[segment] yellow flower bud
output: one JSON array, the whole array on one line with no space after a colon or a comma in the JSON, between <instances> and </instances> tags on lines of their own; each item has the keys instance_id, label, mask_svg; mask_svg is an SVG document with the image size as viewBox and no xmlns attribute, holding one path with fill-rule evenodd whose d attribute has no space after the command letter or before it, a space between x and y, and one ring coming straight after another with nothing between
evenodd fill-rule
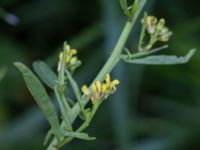
<instances>
[{"instance_id":1,"label":"yellow flower bud","mask_svg":"<svg viewBox=\"0 0 200 150\"><path fill-rule=\"evenodd\" d=\"M114 80L113 82L112 80L112 85L115 86L119 84L120 83L119 80Z\"/></svg>"},{"instance_id":2,"label":"yellow flower bud","mask_svg":"<svg viewBox=\"0 0 200 150\"><path fill-rule=\"evenodd\" d=\"M65 53L62 52L60 53L59 58L60 59L58 64L58 68L57 70L59 71L61 66L61 62L62 62L64 58L65 60L64 59L65 63L65 65L64 63L66 69L71 70L69 71L74 71L75 69L81 65L81 61L79 60L78 59L76 55L77 54L77 50L75 49L71 49L70 46L65 43L64 47ZM64 55L65 54L65 57Z\"/></svg>"},{"instance_id":3,"label":"yellow flower bud","mask_svg":"<svg viewBox=\"0 0 200 150\"><path fill-rule=\"evenodd\" d=\"M70 53L70 49L71 49L69 45L66 45L65 47L67 55L68 54Z\"/></svg>"},{"instance_id":4,"label":"yellow flower bud","mask_svg":"<svg viewBox=\"0 0 200 150\"><path fill-rule=\"evenodd\" d=\"M173 33L171 32L173 31L171 31L166 27L162 29L160 35L159 41L164 42L170 41L169 40Z\"/></svg>"},{"instance_id":5,"label":"yellow flower bud","mask_svg":"<svg viewBox=\"0 0 200 150\"><path fill-rule=\"evenodd\" d=\"M149 34L151 34L155 33L156 26L157 22L157 18L153 16L148 16L147 19L146 23L147 27L147 32L148 30Z\"/></svg>"},{"instance_id":6,"label":"yellow flower bud","mask_svg":"<svg viewBox=\"0 0 200 150\"><path fill-rule=\"evenodd\" d=\"M75 65L77 62L77 57L73 57L70 61L70 65Z\"/></svg>"},{"instance_id":7,"label":"yellow flower bud","mask_svg":"<svg viewBox=\"0 0 200 150\"><path fill-rule=\"evenodd\" d=\"M64 56L63 52L60 52L59 57L60 61L62 61Z\"/></svg>"},{"instance_id":8,"label":"yellow flower bud","mask_svg":"<svg viewBox=\"0 0 200 150\"><path fill-rule=\"evenodd\" d=\"M106 83L110 83L110 74L106 74L105 79Z\"/></svg>"},{"instance_id":9,"label":"yellow flower bud","mask_svg":"<svg viewBox=\"0 0 200 150\"><path fill-rule=\"evenodd\" d=\"M85 85L83 86L82 86L81 90L84 94L88 96L89 94L90 96L90 92L87 86Z\"/></svg>"},{"instance_id":10,"label":"yellow flower bud","mask_svg":"<svg viewBox=\"0 0 200 150\"><path fill-rule=\"evenodd\" d=\"M92 92L95 93L96 93L97 89L95 85L96 84L92 84Z\"/></svg>"},{"instance_id":11,"label":"yellow flower bud","mask_svg":"<svg viewBox=\"0 0 200 150\"><path fill-rule=\"evenodd\" d=\"M158 24L157 27L158 30L162 30L164 28L165 24L165 20L164 19L160 19Z\"/></svg>"},{"instance_id":12,"label":"yellow flower bud","mask_svg":"<svg viewBox=\"0 0 200 150\"><path fill-rule=\"evenodd\" d=\"M98 81L96 81L95 84L96 88L99 93L101 92L101 83Z\"/></svg>"},{"instance_id":13,"label":"yellow flower bud","mask_svg":"<svg viewBox=\"0 0 200 150\"><path fill-rule=\"evenodd\" d=\"M107 89L107 88L106 84L103 84L102 87L102 93L105 93Z\"/></svg>"},{"instance_id":14,"label":"yellow flower bud","mask_svg":"<svg viewBox=\"0 0 200 150\"><path fill-rule=\"evenodd\" d=\"M77 50L75 49L71 49L71 55L76 55L77 54Z\"/></svg>"},{"instance_id":15,"label":"yellow flower bud","mask_svg":"<svg viewBox=\"0 0 200 150\"><path fill-rule=\"evenodd\" d=\"M94 105L98 102L97 101L96 97L92 96L91 99L93 105Z\"/></svg>"},{"instance_id":16,"label":"yellow flower bud","mask_svg":"<svg viewBox=\"0 0 200 150\"><path fill-rule=\"evenodd\" d=\"M66 60L66 64L67 64L70 62L70 58L67 54L66 58L65 62Z\"/></svg>"}]
</instances>

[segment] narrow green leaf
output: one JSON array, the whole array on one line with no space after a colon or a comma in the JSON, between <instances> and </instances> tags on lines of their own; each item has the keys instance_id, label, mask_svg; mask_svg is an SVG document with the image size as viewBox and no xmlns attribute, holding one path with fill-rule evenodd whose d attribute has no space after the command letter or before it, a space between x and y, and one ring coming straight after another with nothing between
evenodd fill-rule
<instances>
[{"instance_id":1,"label":"narrow green leaf","mask_svg":"<svg viewBox=\"0 0 200 150\"><path fill-rule=\"evenodd\" d=\"M57 113L54 106L49 97L45 89L39 80L33 73L30 69L25 66L24 64L16 62L14 64L19 70L22 74L26 84L30 92L34 98L41 109L43 113L48 121L52 129L54 134L59 138L61 138L64 136L64 132L61 128L59 122Z\"/></svg>"},{"instance_id":2,"label":"narrow green leaf","mask_svg":"<svg viewBox=\"0 0 200 150\"><path fill-rule=\"evenodd\" d=\"M35 71L42 81L49 87L53 89L54 89L54 88L57 78L56 74L52 71L46 63L42 61L37 61L33 63L33 67Z\"/></svg>"},{"instance_id":3,"label":"narrow green leaf","mask_svg":"<svg viewBox=\"0 0 200 150\"><path fill-rule=\"evenodd\" d=\"M131 16L134 16L136 12L139 7L141 0L135 0L132 7L131 12Z\"/></svg>"},{"instance_id":4,"label":"narrow green leaf","mask_svg":"<svg viewBox=\"0 0 200 150\"><path fill-rule=\"evenodd\" d=\"M45 139L43 143L44 146L46 146L51 137L52 133L52 132L51 128L47 133Z\"/></svg>"},{"instance_id":5,"label":"narrow green leaf","mask_svg":"<svg viewBox=\"0 0 200 150\"><path fill-rule=\"evenodd\" d=\"M84 140L94 140L97 138L95 137L90 137L87 133L73 132L69 132L68 131L67 136L76 138Z\"/></svg>"},{"instance_id":6,"label":"narrow green leaf","mask_svg":"<svg viewBox=\"0 0 200 150\"><path fill-rule=\"evenodd\" d=\"M196 50L194 49L193 49L189 51L187 55L182 57L172 56L159 55L157 56L151 56L139 59L135 59L129 60L127 59L123 60L129 63L139 64L150 65L170 65L183 64L188 62L194 54Z\"/></svg>"},{"instance_id":7,"label":"narrow green leaf","mask_svg":"<svg viewBox=\"0 0 200 150\"><path fill-rule=\"evenodd\" d=\"M81 93L78 86L76 82L71 75L69 71L66 71L67 75L68 78L72 87L74 92L77 99L82 112L84 117L86 118L87 115L83 105L82 102L81 97ZM80 117L82 116L80 115L79 115Z\"/></svg>"},{"instance_id":8,"label":"narrow green leaf","mask_svg":"<svg viewBox=\"0 0 200 150\"><path fill-rule=\"evenodd\" d=\"M73 78L69 72L70 71L66 71L67 75L68 78L72 87L74 92L77 99L78 100L80 101L81 99L81 93L78 86L76 82Z\"/></svg>"},{"instance_id":9,"label":"narrow green leaf","mask_svg":"<svg viewBox=\"0 0 200 150\"><path fill-rule=\"evenodd\" d=\"M130 14L127 2L126 0L120 0L120 4L124 12L124 14L128 16L129 18L130 16Z\"/></svg>"},{"instance_id":10,"label":"narrow green leaf","mask_svg":"<svg viewBox=\"0 0 200 150\"><path fill-rule=\"evenodd\" d=\"M126 0L120 0L120 4L123 10L127 9L127 4Z\"/></svg>"}]
</instances>

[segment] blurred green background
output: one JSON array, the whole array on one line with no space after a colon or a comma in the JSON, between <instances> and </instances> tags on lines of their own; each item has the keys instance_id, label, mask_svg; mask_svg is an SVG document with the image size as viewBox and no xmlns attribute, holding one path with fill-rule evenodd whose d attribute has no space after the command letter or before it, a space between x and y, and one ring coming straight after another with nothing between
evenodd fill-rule
<instances>
[{"instance_id":1,"label":"blurred green background","mask_svg":"<svg viewBox=\"0 0 200 150\"><path fill-rule=\"evenodd\" d=\"M92 135L96 136L97 140L93 142L74 140L72 143L61 149L66 150L78 150L82 149L91 150L188 150L200 150L200 71L199 67L200 59L198 50L200 47L200 15L199 6L200 2L195 0L149 0L145 8L150 14L166 18L168 26L173 30L174 34L170 42L170 48L160 53L169 54L184 55L190 48L197 48L197 52L191 61L187 65L169 66L151 66L133 65L120 63L113 72L113 76L120 79L121 83L117 93L104 102L87 131ZM28 91L20 74L12 63L15 61L21 61L30 66L33 61L39 59L46 60L51 67L56 69L57 54L60 50L64 41L68 41L71 46L78 49L83 65L76 71L75 76L80 86L86 83L90 83L104 63L111 52L121 31L126 20L119 6L118 0L17 0L0 0L0 150L44 150L42 143L49 126ZM139 21L127 45L132 49L136 47L140 26ZM53 94L49 91L49 92L53 99Z\"/></svg>"}]
</instances>

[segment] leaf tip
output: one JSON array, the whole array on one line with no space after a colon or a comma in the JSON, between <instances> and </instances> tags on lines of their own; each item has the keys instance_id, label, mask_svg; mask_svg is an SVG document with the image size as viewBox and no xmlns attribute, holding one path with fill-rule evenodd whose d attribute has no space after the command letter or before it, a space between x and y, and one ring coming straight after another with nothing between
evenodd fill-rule
<instances>
[{"instance_id":1,"label":"leaf tip","mask_svg":"<svg viewBox=\"0 0 200 150\"><path fill-rule=\"evenodd\" d=\"M194 48L190 50L187 54L185 58L186 58L186 63L191 60L192 56L196 53L196 48Z\"/></svg>"},{"instance_id":2,"label":"leaf tip","mask_svg":"<svg viewBox=\"0 0 200 150\"><path fill-rule=\"evenodd\" d=\"M15 62L12 64L20 70L20 66L22 66L22 63L20 62Z\"/></svg>"}]
</instances>

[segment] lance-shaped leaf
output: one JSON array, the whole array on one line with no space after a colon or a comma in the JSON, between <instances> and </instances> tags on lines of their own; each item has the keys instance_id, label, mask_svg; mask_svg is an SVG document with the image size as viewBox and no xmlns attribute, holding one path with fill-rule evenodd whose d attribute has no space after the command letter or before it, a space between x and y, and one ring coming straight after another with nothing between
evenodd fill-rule
<instances>
[{"instance_id":1,"label":"lance-shaped leaf","mask_svg":"<svg viewBox=\"0 0 200 150\"><path fill-rule=\"evenodd\" d=\"M15 65L19 70L22 74L26 84L30 92L34 98L41 109L43 113L48 121L52 129L54 134L59 138L63 138L64 134L64 132L61 128L59 122L57 113L54 106L49 97L44 87L39 80L33 73L30 69L25 66L24 64L16 62Z\"/></svg>"},{"instance_id":2,"label":"lance-shaped leaf","mask_svg":"<svg viewBox=\"0 0 200 150\"><path fill-rule=\"evenodd\" d=\"M77 100L81 100L81 93L76 82L71 75L69 71L66 71L67 75L68 78L72 87L74 92L77 99Z\"/></svg>"},{"instance_id":3,"label":"lance-shaped leaf","mask_svg":"<svg viewBox=\"0 0 200 150\"><path fill-rule=\"evenodd\" d=\"M37 61L33 63L33 67L35 71L42 81L49 87L53 89L54 89L57 78L56 74L52 71L46 63L42 61Z\"/></svg>"},{"instance_id":4,"label":"lance-shaped leaf","mask_svg":"<svg viewBox=\"0 0 200 150\"><path fill-rule=\"evenodd\" d=\"M79 104L84 117L86 117L87 113L84 108L81 98L81 93L76 82L71 75L69 71L66 70L67 76L69 80L74 92Z\"/></svg>"},{"instance_id":5,"label":"lance-shaped leaf","mask_svg":"<svg viewBox=\"0 0 200 150\"><path fill-rule=\"evenodd\" d=\"M159 56L149 56L144 58L138 59L134 59L130 60L128 59L124 59L125 62L137 64L152 65L170 65L183 64L188 62L194 54L196 50L195 49L191 49L193 50L190 50L186 56L179 57L175 56L157 55Z\"/></svg>"}]
</instances>

